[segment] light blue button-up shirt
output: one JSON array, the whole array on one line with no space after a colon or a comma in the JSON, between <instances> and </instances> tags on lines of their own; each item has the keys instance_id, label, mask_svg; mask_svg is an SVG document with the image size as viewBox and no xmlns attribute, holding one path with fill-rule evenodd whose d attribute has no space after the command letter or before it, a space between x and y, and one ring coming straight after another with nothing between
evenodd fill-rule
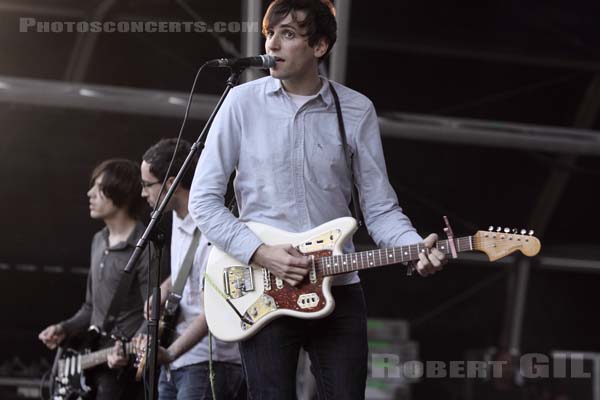
<instances>
[{"instance_id":1,"label":"light blue button-up shirt","mask_svg":"<svg viewBox=\"0 0 600 400\"><path fill-rule=\"evenodd\" d=\"M262 241L241 222L255 221L293 232L305 231L336 218L350 215L351 177L344 158L335 105L327 80L322 78L323 84L317 96L298 109L279 81L269 76L235 87L229 94L216 117L207 137L206 146L198 162L190 194L190 213L200 229L213 243L241 262L247 264ZM340 99L349 149L354 155L354 172L365 222L370 235L379 246L397 246L416 243L422 240L400 208L395 193L388 180L376 113L371 101L363 95L337 83L333 83ZM223 204L229 178L235 170L234 189L240 212L238 221ZM359 280L356 272L336 277L334 284L348 284ZM350 243L344 250L353 251Z\"/></svg>"}]
</instances>

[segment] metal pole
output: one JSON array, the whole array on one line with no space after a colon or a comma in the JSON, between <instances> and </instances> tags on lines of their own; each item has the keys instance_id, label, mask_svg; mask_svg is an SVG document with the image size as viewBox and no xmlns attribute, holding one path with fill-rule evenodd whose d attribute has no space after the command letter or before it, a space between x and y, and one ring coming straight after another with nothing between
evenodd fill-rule
<instances>
[{"instance_id":1,"label":"metal pole","mask_svg":"<svg viewBox=\"0 0 600 400\"><path fill-rule=\"evenodd\" d=\"M243 57L255 56L264 52L261 48L261 34L262 0L246 0L242 2L242 25L252 28L245 32L242 32L241 43L241 52ZM242 76L242 81L247 82L258 78L262 76L259 70L251 69L247 69Z\"/></svg>"},{"instance_id":2,"label":"metal pole","mask_svg":"<svg viewBox=\"0 0 600 400\"><path fill-rule=\"evenodd\" d=\"M337 33L337 40L331 55L329 75L332 80L344 84L346 80L346 70L349 36L351 0L337 0L335 3L336 7Z\"/></svg>"}]
</instances>

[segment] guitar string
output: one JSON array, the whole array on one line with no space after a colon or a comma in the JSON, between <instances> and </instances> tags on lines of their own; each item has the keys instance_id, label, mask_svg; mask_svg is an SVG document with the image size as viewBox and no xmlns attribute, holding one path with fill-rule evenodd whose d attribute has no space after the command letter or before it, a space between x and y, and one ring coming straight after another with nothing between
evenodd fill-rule
<instances>
[{"instance_id":1,"label":"guitar string","mask_svg":"<svg viewBox=\"0 0 600 400\"><path fill-rule=\"evenodd\" d=\"M401 251L405 252L408 251L410 252L414 250L418 250L423 248L422 244L413 244L415 245L399 246L401 247L367 250L363 251L354 253L342 254L338 254L330 256L321 257L317 259L317 262L325 258L336 257L344 256L349 257L353 255L364 255L368 253L380 253L375 256L379 256L381 252L391 253ZM472 241L467 238L460 238L459 245L469 245L472 243L475 245L479 245L498 244L498 239L480 239L474 238ZM521 241L518 240L510 242L505 242L511 244L525 245L530 244L528 241L525 240ZM462 251L470 251L470 247L469 249ZM368 257L373 257L372 255L368 255ZM445 239L443 243L447 242ZM447 251L446 254L450 254Z\"/></svg>"},{"instance_id":2,"label":"guitar string","mask_svg":"<svg viewBox=\"0 0 600 400\"><path fill-rule=\"evenodd\" d=\"M321 257L315 257L314 263L316 271L325 274L325 264L330 264L327 268L327 273L337 269L341 273L351 272L357 269L344 270L348 265L335 265L334 257L342 257L346 259L354 259L352 264L356 265L360 263L359 269L386 265L408 261L418 260L419 250L423 249L423 243L414 244L396 247L377 249L345 254L338 254ZM534 244L534 242L529 243L529 238L537 238L530 236L498 232L492 234L502 235L506 235L507 238L483 238L476 236L459 237L453 239L458 248L458 252L470 251L474 251L476 246L485 248L492 244L497 245L500 240L510 244L517 244L521 246L529 244ZM402 259L404 254L400 255L401 260L398 261L395 253L400 251L404 253L408 252L410 257L407 261ZM450 239L442 239L437 242L443 245L448 243ZM393 262L388 263L390 252L394 255ZM446 254L452 254L448 247L443 252ZM367 265L372 262L379 264L377 265ZM509 243L511 237L516 239ZM367 266L364 259L363 259L366 254ZM413 258L415 251L417 256ZM359 256L361 260L356 260ZM383 259L387 262L382 263ZM334 266L330 266L333 262Z\"/></svg>"},{"instance_id":3,"label":"guitar string","mask_svg":"<svg viewBox=\"0 0 600 400\"><path fill-rule=\"evenodd\" d=\"M81 362L82 368L86 368L84 364L93 366L93 364L98 362L102 363L106 360L103 360L110 352L112 349L112 347L109 347L102 349L92 353L86 354L81 354ZM132 342L125 343L126 349L127 354L135 354L136 350ZM79 356L78 355L74 356L69 356L75 358Z\"/></svg>"},{"instance_id":4,"label":"guitar string","mask_svg":"<svg viewBox=\"0 0 600 400\"><path fill-rule=\"evenodd\" d=\"M380 264L384 259L389 261L389 253L394 253L399 251L408 252L411 257L413 252L419 253L419 249L423 248L422 244L414 244L393 248L389 248L368 250L360 252L334 255L316 258L315 265L320 272L324 272L324 263L335 263L332 257L357 258L362 258L358 262L362 265L362 269L370 267L370 265L364 265L365 261L362 257L367 256L367 262L374 262ZM471 251L470 245L491 248L487 245L492 244L497 245L499 240L508 240L506 239L484 238L473 237L462 237L453 239L457 242L458 247L469 246L467 249L457 251ZM533 236L515 235L505 234L511 237L526 238L525 240L516 240L510 243L521 245L534 244L528 242L527 238L534 238ZM343 270L347 265L337 265L333 267L328 267L328 272L332 270L341 269L340 273L349 272ZM397 261L398 256L394 256L394 262L388 264L399 263L405 261L415 260L419 257L406 260ZM448 243L448 239L438 241L443 244ZM449 250L444 253L450 254ZM366 253L374 253L369 255Z\"/></svg>"},{"instance_id":5,"label":"guitar string","mask_svg":"<svg viewBox=\"0 0 600 400\"><path fill-rule=\"evenodd\" d=\"M361 270L370 267L370 265L365 265L364 257L366 254L367 262L374 262L379 264L384 260L389 260L389 253L394 254L394 262L385 264L400 263L406 261L410 261L418 259L419 250L423 248L422 243L415 244L390 248L376 249L359 252L344 254L339 254L315 258L315 269L320 272L324 272L326 263L334 264L334 267L329 266L327 271L346 268L346 265L335 265L334 257L343 257L347 259L360 258L359 262L362 266ZM484 238L473 236L454 238L455 244L459 247L458 252L478 250L474 248L476 246L489 248L488 244L493 244L497 245L500 240L510 244L517 244L521 246L529 244L534 244L534 242L529 243L528 238L536 238L533 236L519 235L507 233L493 233L507 236L507 238ZM395 253L400 251L404 253L409 252L409 260L404 260L401 253L401 259L399 262ZM449 239L438 240L438 243L447 244ZM442 251L446 254L452 254L447 249ZM513 242L508 242L510 237L515 238ZM418 257L412 258L415 251ZM351 272L352 268L350 271L340 271L340 273ZM464 246L468 246L470 248L460 249ZM374 253L369 256L368 253Z\"/></svg>"}]
</instances>

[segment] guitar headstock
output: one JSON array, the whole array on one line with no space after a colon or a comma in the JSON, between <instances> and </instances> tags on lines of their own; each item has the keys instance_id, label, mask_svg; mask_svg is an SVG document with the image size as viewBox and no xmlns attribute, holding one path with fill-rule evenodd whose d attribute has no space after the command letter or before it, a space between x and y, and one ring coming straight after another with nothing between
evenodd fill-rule
<instances>
[{"instance_id":1,"label":"guitar headstock","mask_svg":"<svg viewBox=\"0 0 600 400\"><path fill-rule=\"evenodd\" d=\"M538 238L533 235L533 231L520 230L520 233L517 229L499 228L495 230L491 226L488 231L478 231L473 237L473 249L486 253L490 261L495 261L508 255L516 251L520 251L525 255L530 257L538 254L541 248L541 244Z\"/></svg>"},{"instance_id":2,"label":"guitar headstock","mask_svg":"<svg viewBox=\"0 0 600 400\"><path fill-rule=\"evenodd\" d=\"M138 382L142 380L145 371L146 365L146 353L144 352L140 352L136 354L136 356L133 367L135 370L135 380Z\"/></svg>"},{"instance_id":3,"label":"guitar headstock","mask_svg":"<svg viewBox=\"0 0 600 400\"><path fill-rule=\"evenodd\" d=\"M147 335L140 335L133 338L134 345L134 349L135 359L133 367L136 373L135 378L136 381L141 381L145 372L148 354L147 349Z\"/></svg>"}]
</instances>

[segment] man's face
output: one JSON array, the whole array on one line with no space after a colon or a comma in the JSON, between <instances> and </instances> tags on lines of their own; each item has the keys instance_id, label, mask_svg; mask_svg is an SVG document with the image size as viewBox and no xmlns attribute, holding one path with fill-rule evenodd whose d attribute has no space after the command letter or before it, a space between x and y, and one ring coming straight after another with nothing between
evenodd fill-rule
<instances>
[{"instance_id":1,"label":"man's face","mask_svg":"<svg viewBox=\"0 0 600 400\"><path fill-rule=\"evenodd\" d=\"M101 190L102 184L103 174L100 174L100 176L96 178L92 187L88 190L87 194L89 201L90 216L94 219L107 219L113 216L118 212L119 208L115 206L112 200L105 195Z\"/></svg>"},{"instance_id":2,"label":"man's face","mask_svg":"<svg viewBox=\"0 0 600 400\"><path fill-rule=\"evenodd\" d=\"M143 161L141 165L142 197L146 199L151 208L154 208L159 201L158 197L162 183L157 177L150 172L150 166L147 162Z\"/></svg>"},{"instance_id":3,"label":"man's face","mask_svg":"<svg viewBox=\"0 0 600 400\"><path fill-rule=\"evenodd\" d=\"M274 67L270 69L271 76L278 79L296 81L317 73L318 62L318 58L325 54L327 46L323 40L318 41L313 48L309 46L305 28L299 27L297 22L295 22L290 13L278 24L270 28L267 32L265 47L267 54L275 56L281 59ZM306 11L295 11L296 20L303 21L306 17Z\"/></svg>"}]
</instances>

